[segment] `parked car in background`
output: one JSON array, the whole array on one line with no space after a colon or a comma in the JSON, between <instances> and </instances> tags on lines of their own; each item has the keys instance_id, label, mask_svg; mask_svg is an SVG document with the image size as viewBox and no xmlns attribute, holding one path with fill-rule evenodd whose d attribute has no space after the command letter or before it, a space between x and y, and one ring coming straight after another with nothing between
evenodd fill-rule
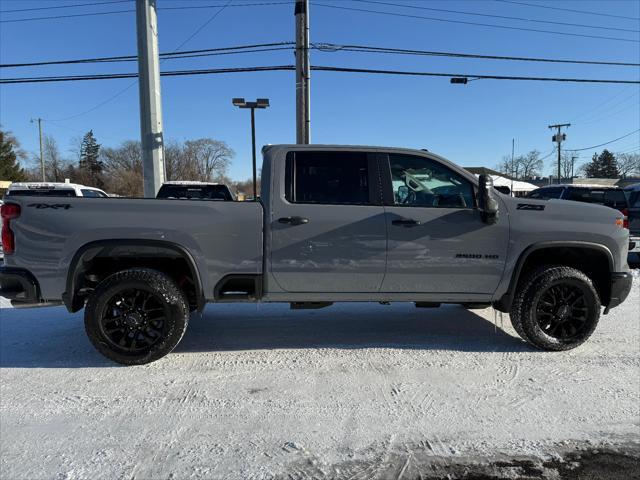
<instances>
[{"instance_id":1,"label":"parked car in background","mask_svg":"<svg viewBox=\"0 0 640 480\"><path fill-rule=\"evenodd\" d=\"M234 196L228 187L223 184L209 182L191 181L173 181L164 183L158 192L156 198L163 199L211 200L220 201L235 201Z\"/></svg>"},{"instance_id":2,"label":"parked car in background","mask_svg":"<svg viewBox=\"0 0 640 480\"><path fill-rule=\"evenodd\" d=\"M628 207L627 198L623 189L612 186L570 184L551 185L539 188L528 194L526 198L541 199L558 199L569 200L602 205L617 209L626 215Z\"/></svg>"},{"instance_id":3,"label":"parked car in background","mask_svg":"<svg viewBox=\"0 0 640 480\"><path fill-rule=\"evenodd\" d=\"M640 183L629 186L624 189L628 203L627 214L630 233L630 253L636 256L634 263L638 263L640 260L640 237Z\"/></svg>"},{"instance_id":4,"label":"parked car in background","mask_svg":"<svg viewBox=\"0 0 640 480\"><path fill-rule=\"evenodd\" d=\"M83 197L104 198L109 197L107 193L100 189L78 184L58 182L14 182L9 187L4 197L27 196L36 196L40 197L44 196L55 197Z\"/></svg>"},{"instance_id":5,"label":"parked car in background","mask_svg":"<svg viewBox=\"0 0 640 480\"><path fill-rule=\"evenodd\" d=\"M0 262L3 258L3 253L2 242L0 242ZM0 211L2 206L3 205L3 201L1 199L0 202Z\"/></svg>"},{"instance_id":6,"label":"parked car in background","mask_svg":"<svg viewBox=\"0 0 640 480\"><path fill-rule=\"evenodd\" d=\"M570 200L575 201L603 205L618 210L625 216L624 223L625 229L630 227L629 193L621 188L612 186L570 184L559 184L557 185L551 185L539 188L530 193L527 198L547 200L552 199ZM640 251L640 238L631 238L634 237L640 237L640 233L637 231L640 227L640 221L637 217L639 209L637 207L635 211L636 221L636 235L633 235L630 230L630 237L629 252L635 252Z\"/></svg>"}]
</instances>

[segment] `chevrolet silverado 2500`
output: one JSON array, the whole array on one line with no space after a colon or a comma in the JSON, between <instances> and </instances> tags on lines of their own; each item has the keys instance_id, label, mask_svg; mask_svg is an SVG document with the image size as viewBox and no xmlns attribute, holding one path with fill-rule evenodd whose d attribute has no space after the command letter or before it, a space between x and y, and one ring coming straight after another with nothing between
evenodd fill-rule
<instances>
[{"instance_id":1,"label":"chevrolet silverado 2500","mask_svg":"<svg viewBox=\"0 0 640 480\"><path fill-rule=\"evenodd\" d=\"M593 332L601 315L624 301L632 285L627 263L628 234L620 212L606 207L569 201L511 198L495 191L488 176L477 177L445 159L425 151L375 147L277 145L264 147L260 200L252 202L178 202L160 199L9 197L2 209L5 263L0 272L1 293L17 307L63 303L71 313L85 308L85 327L92 344L108 358L127 365L151 362L169 353L183 337L191 311L201 311L207 302L289 302L292 308L319 308L341 301L414 302L417 307L433 307L445 303L490 307L509 313L515 329L524 340L543 350L567 350L583 343Z\"/></svg>"}]
</instances>

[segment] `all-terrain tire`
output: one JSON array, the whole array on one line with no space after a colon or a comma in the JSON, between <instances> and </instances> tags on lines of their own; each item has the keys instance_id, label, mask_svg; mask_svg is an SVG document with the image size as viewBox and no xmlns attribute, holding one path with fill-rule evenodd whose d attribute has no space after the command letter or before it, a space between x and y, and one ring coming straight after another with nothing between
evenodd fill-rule
<instances>
[{"instance_id":1,"label":"all-terrain tire","mask_svg":"<svg viewBox=\"0 0 640 480\"><path fill-rule=\"evenodd\" d=\"M151 269L135 268L114 273L99 283L86 305L84 318L86 332L91 342L100 353L109 359L124 365L139 365L149 363L159 359L172 351L182 338L187 327L189 318L189 306L185 295L174 281L163 273Z\"/></svg>"},{"instance_id":2,"label":"all-terrain tire","mask_svg":"<svg viewBox=\"0 0 640 480\"><path fill-rule=\"evenodd\" d=\"M559 351L572 349L584 343L591 335L598 324L601 308L600 298L591 279L583 272L572 267L547 265L533 270L519 283L510 313L511 322L515 330L525 341L542 350ZM569 299L565 304L563 300L558 300L557 305L553 302L553 307L548 301L549 295L563 299L565 294ZM571 302L576 296L580 297L572 307ZM577 293L562 294L562 290ZM566 314L569 318L561 319ZM579 320L572 320L573 315Z\"/></svg>"}]
</instances>

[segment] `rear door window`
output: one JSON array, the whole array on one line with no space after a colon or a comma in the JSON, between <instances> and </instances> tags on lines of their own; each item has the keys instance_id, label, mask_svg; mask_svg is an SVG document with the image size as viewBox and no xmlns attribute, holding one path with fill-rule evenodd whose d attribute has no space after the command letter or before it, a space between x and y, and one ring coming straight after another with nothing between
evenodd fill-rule
<instances>
[{"instance_id":1,"label":"rear door window","mask_svg":"<svg viewBox=\"0 0 640 480\"><path fill-rule=\"evenodd\" d=\"M614 208L618 209L622 209L627 207L627 199L625 195L623 190L606 190L604 193L604 205Z\"/></svg>"},{"instance_id":2,"label":"rear door window","mask_svg":"<svg viewBox=\"0 0 640 480\"><path fill-rule=\"evenodd\" d=\"M367 153L361 152L341 152L322 151L318 152L290 152L287 159L285 183L286 187L285 198L292 203L331 204L365 205L371 203L368 161Z\"/></svg>"},{"instance_id":3,"label":"rear door window","mask_svg":"<svg viewBox=\"0 0 640 480\"><path fill-rule=\"evenodd\" d=\"M574 188L570 188L567 199L581 202L588 203L604 204L605 189Z\"/></svg>"}]
</instances>

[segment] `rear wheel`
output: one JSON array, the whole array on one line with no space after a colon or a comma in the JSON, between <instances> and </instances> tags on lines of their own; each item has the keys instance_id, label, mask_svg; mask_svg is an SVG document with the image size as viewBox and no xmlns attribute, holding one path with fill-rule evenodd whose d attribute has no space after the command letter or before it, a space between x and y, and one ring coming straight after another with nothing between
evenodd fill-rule
<instances>
[{"instance_id":1,"label":"rear wheel","mask_svg":"<svg viewBox=\"0 0 640 480\"><path fill-rule=\"evenodd\" d=\"M577 347L588 339L595 329L599 320L601 307L599 296L590 278L577 269L559 266L545 266L531 272L520 284L510 314L512 323L515 329L524 340L541 349L548 350L567 350Z\"/></svg>"},{"instance_id":2,"label":"rear wheel","mask_svg":"<svg viewBox=\"0 0 640 480\"><path fill-rule=\"evenodd\" d=\"M189 306L184 294L173 280L163 273L148 269L131 269L115 273L102 281L97 287L88 302L85 311L85 328L90 340L97 350L106 357L116 362L127 365L137 365L152 362L171 352L179 342L187 327L189 316Z\"/></svg>"}]
</instances>

